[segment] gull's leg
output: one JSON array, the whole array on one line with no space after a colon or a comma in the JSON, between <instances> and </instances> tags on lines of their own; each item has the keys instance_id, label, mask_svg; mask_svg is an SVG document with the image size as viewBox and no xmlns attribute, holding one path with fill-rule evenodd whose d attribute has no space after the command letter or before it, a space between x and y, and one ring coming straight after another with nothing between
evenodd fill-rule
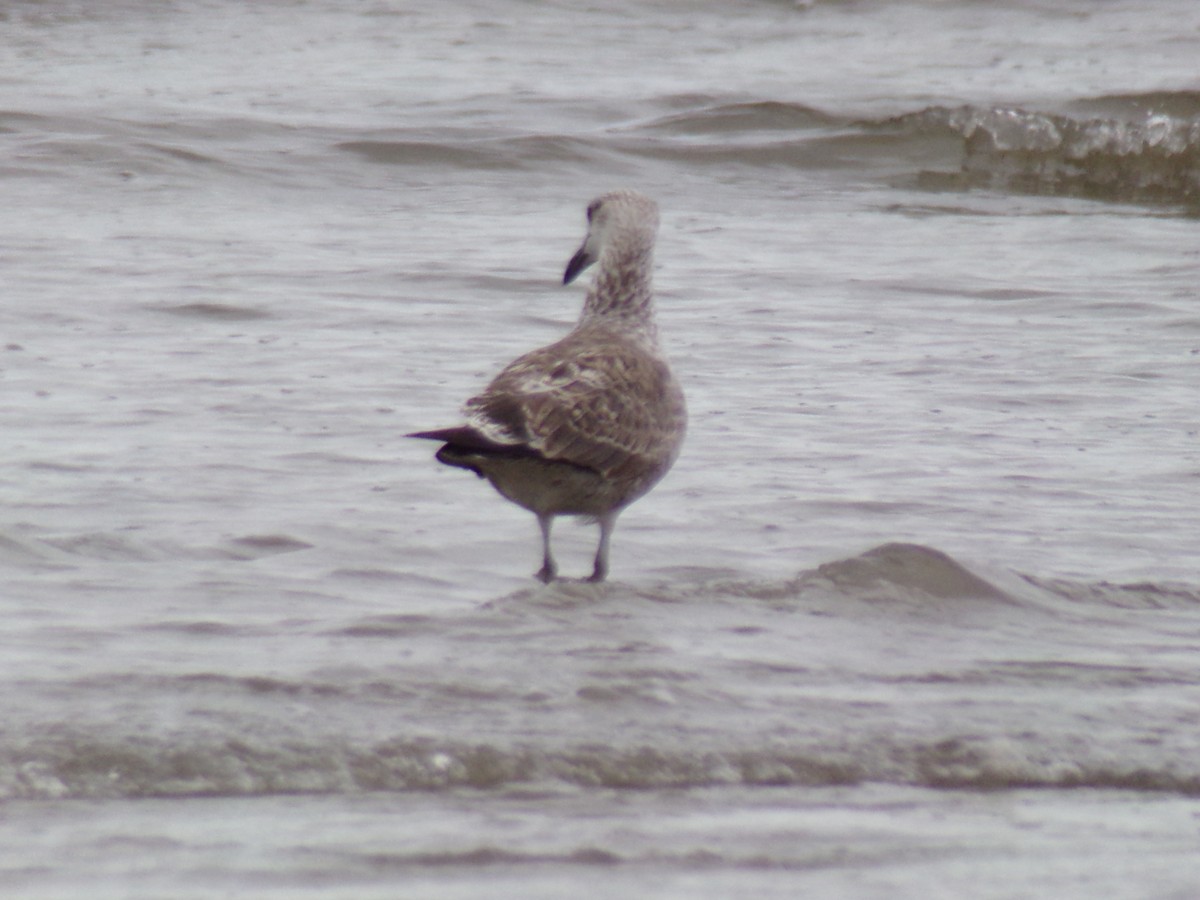
<instances>
[{"instance_id":1,"label":"gull's leg","mask_svg":"<svg viewBox=\"0 0 1200 900\"><path fill-rule=\"evenodd\" d=\"M557 572L557 568L551 552L551 530L553 522L553 516L549 514L538 514L538 521L542 536L543 550L543 564L541 569L536 573L536 577L544 583L549 583L555 579Z\"/></svg>"},{"instance_id":2,"label":"gull's leg","mask_svg":"<svg viewBox=\"0 0 1200 900\"><path fill-rule=\"evenodd\" d=\"M588 581L593 582L603 582L608 574L608 558L610 539L615 525L617 513L610 513L598 518L600 537L594 564L594 570Z\"/></svg>"}]
</instances>

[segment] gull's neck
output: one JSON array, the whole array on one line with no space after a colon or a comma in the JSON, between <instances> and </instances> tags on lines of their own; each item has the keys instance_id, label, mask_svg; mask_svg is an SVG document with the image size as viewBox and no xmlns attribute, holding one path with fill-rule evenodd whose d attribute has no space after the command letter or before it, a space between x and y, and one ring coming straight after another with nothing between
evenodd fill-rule
<instances>
[{"instance_id":1,"label":"gull's neck","mask_svg":"<svg viewBox=\"0 0 1200 900\"><path fill-rule=\"evenodd\" d=\"M597 273L586 297L579 325L595 325L637 334L653 344L658 342L651 285L652 247L638 247L618 252L618 248L609 248L598 260Z\"/></svg>"}]
</instances>

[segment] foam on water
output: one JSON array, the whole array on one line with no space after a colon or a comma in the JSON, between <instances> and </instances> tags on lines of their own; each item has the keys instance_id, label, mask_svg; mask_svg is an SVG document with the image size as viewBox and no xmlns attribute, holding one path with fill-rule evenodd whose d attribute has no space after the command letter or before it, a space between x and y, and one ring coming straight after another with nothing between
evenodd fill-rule
<instances>
[{"instance_id":1,"label":"foam on water","mask_svg":"<svg viewBox=\"0 0 1200 900\"><path fill-rule=\"evenodd\" d=\"M132 675L82 660L75 679L33 675L20 682L20 702L8 704L11 730L0 743L0 788L7 799L207 796L565 787L646 790L724 786L886 784L984 790L1019 787L1106 788L1200 794L1200 748L1185 723L1200 680L1186 659L1193 643L1185 626L1200 614L1200 594L1182 587L1048 584L1010 575L1002 588L929 547L892 544L776 582L670 581L648 588L564 583L518 591L477 610L449 616L368 616L336 623L292 619L252 626L192 619L112 626L91 636L77 630L62 637L118 646L130 639L124 628L148 629L176 660ZM243 648L283 640L296 645L267 675L242 656ZM78 710L71 724L42 722L34 709L63 690L74 695ZM1104 742L1092 741L1094 716L1136 703L1138 715L1110 720ZM1155 641L1152 666L1129 640L1130 615L1141 617L1135 642ZM210 648L220 642L226 671L203 668ZM1012 688L999 703L974 695L981 687L1003 691ZM1071 636L1082 618L1089 622L1086 647ZM293 541L271 537L251 545L293 548Z\"/></svg>"},{"instance_id":2,"label":"foam on water","mask_svg":"<svg viewBox=\"0 0 1200 900\"><path fill-rule=\"evenodd\" d=\"M1154 201L1181 204L1194 208L1200 195L1200 117L1182 118L1159 112L1148 112L1131 120L1109 119L1082 119L1018 109L967 109L952 111L946 121L966 139L963 173L971 183L1030 191L1067 194L1127 201Z\"/></svg>"}]
</instances>

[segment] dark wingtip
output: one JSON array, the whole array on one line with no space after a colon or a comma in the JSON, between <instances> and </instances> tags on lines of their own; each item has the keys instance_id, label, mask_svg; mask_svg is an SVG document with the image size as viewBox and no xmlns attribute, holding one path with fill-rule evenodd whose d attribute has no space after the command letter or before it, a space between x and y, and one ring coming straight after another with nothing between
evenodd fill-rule
<instances>
[{"instance_id":1,"label":"dark wingtip","mask_svg":"<svg viewBox=\"0 0 1200 900\"><path fill-rule=\"evenodd\" d=\"M524 443L514 443L510 444L497 442L468 425L462 425L443 429L411 433L405 437L430 439L445 442L454 452L472 452L513 457L524 457L540 455Z\"/></svg>"}]
</instances>

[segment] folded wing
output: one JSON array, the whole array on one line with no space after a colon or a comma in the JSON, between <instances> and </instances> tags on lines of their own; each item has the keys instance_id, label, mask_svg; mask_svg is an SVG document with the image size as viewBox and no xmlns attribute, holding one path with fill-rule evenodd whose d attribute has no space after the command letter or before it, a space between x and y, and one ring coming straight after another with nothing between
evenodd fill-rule
<instances>
[{"instance_id":1,"label":"folded wing","mask_svg":"<svg viewBox=\"0 0 1200 900\"><path fill-rule=\"evenodd\" d=\"M519 357L495 378L485 391L467 402L468 428L487 442L516 450L521 447L542 457L591 469L608 478L638 477L642 472L667 468L677 455L687 423L682 393L664 361L635 342L576 331L558 342Z\"/></svg>"}]
</instances>

